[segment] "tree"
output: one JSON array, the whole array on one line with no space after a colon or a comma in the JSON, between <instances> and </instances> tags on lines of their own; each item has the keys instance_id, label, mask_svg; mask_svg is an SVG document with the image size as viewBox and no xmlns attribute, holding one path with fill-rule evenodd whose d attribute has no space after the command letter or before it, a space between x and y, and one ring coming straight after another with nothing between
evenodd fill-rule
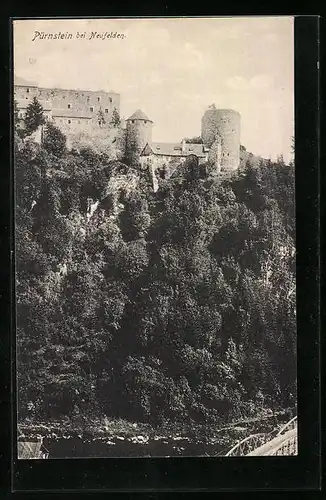
<instances>
[{"instance_id":1,"label":"tree","mask_svg":"<svg viewBox=\"0 0 326 500\"><path fill-rule=\"evenodd\" d=\"M101 108L98 112L98 122L100 126L104 125L106 123L105 120L104 114L102 109Z\"/></svg>"},{"instance_id":2,"label":"tree","mask_svg":"<svg viewBox=\"0 0 326 500\"><path fill-rule=\"evenodd\" d=\"M140 183L125 190L116 181L131 175L132 169L90 149L67 152L61 132L49 123L45 128L43 144L37 146L31 141L17 145L15 154L17 215L16 221L18 332L19 418L31 417L36 424L47 418L61 418L74 412L93 422L96 414L145 421L155 426L163 422L226 422L248 417L266 405L276 410L293 404L296 376L295 275L295 239L294 166L273 162L247 163L242 174L227 178L199 179L193 175L194 168L187 164L155 193ZM88 197L100 202L92 219L86 219ZM27 409L33 402L33 414Z\"/></svg>"},{"instance_id":3,"label":"tree","mask_svg":"<svg viewBox=\"0 0 326 500\"><path fill-rule=\"evenodd\" d=\"M31 135L35 131L36 131L39 126L44 124L46 120L43 112L43 108L36 97L34 97L32 102L27 106L26 113L24 120L25 128L25 135Z\"/></svg>"},{"instance_id":4,"label":"tree","mask_svg":"<svg viewBox=\"0 0 326 500\"><path fill-rule=\"evenodd\" d=\"M16 100L15 99L13 104L14 118L14 122L15 128L18 124L19 118L19 113L18 104Z\"/></svg>"},{"instance_id":5,"label":"tree","mask_svg":"<svg viewBox=\"0 0 326 500\"><path fill-rule=\"evenodd\" d=\"M114 108L112 114L111 120L111 124L115 127L118 127L120 124L120 116L116 108Z\"/></svg>"},{"instance_id":6,"label":"tree","mask_svg":"<svg viewBox=\"0 0 326 500\"><path fill-rule=\"evenodd\" d=\"M200 136L196 136L196 137L189 138L185 138L185 143L190 144L202 144L203 142L201 137Z\"/></svg>"},{"instance_id":7,"label":"tree","mask_svg":"<svg viewBox=\"0 0 326 500\"><path fill-rule=\"evenodd\" d=\"M52 123L48 122L45 127L42 144L45 150L50 153L56 156L62 156L66 150L66 136Z\"/></svg>"}]
</instances>

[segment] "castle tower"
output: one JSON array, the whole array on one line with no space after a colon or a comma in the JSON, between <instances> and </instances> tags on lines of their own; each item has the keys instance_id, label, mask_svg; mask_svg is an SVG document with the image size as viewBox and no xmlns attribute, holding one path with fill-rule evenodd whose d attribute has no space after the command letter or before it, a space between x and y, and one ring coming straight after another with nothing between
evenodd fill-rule
<instances>
[{"instance_id":1,"label":"castle tower","mask_svg":"<svg viewBox=\"0 0 326 500\"><path fill-rule=\"evenodd\" d=\"M201 136L204 143L207 147L211 148L217 137L219 135L221 139L221 170L235 170L239 167L240 159L240 135L241 115L236 111L229 109L218 109L215 105L211 105L206 111L202 118L202 131Z\"/></svg>"},{"instance_id":2,"label":"castle tower","mask_svg":"<svg viewBox=\"0 0 326 500\"><path fill-rule=\"evenodd\" d=\"M222 140L219 134L217 134L216 137L215 141L211 144L210 150L208 154L208 162L211 166L213 171L217 174L219 174L221 170L222 148Z\"/></svg>"},{"instance_id":3,"label":"castle tower","mask_svg":"<svg viewBox=\"0 0 326 500\"><path fill-rule=\"evenodd\" d=\"M127 161L131 164L135 164L139 163L139 158L142 151L147 143L152 144L152 131L153 121L148 118L145 113L138 109L135 113L126 120L126 157Z\"/></svg>"}]
</instances>

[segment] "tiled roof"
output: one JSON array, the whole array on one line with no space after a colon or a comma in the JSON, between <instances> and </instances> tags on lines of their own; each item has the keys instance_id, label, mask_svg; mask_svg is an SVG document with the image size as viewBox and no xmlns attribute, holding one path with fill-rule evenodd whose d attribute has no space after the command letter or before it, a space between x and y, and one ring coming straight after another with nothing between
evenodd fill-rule
<instances>
[{"instance_id":1,"label":"tiled roof","mask_svg":"<svg viewBox=\"0 0 326 500\"><path fill-rule=\"evenodd\" d=\"M134 119L150 121L152 122L152 120L150 120L144 112L138 109L138 110L131 115L128 119L129 120L136 120Z\"/></svg>"},{"instance_id":2,"label":"tiled roof","mask_svg":"<svg viewBox=\"0 0 326 500\"><path fill-rule=\"evenodd\" d=\"M205 154L203 144L185 144L185 149L186 150L182 151L182 143L167 143L153 142L150 146L152 153L156 155L173 156L184 156L195 155L199 157L205 157ZM143 150L145 155L148 152Z\"/></svg>"},{"instance_id":3,"label":"tiled roof","mask_svg":"<svg viewBox=\"0 0 326 500\"><path fill-rule=\"evenodd\" d=\"M78 118L82 118L91 119L93 115L91 113L84 111L79 111L71 109L53 109L52 114L53 117L65 117Z\"/></svg>"}]
</instances>

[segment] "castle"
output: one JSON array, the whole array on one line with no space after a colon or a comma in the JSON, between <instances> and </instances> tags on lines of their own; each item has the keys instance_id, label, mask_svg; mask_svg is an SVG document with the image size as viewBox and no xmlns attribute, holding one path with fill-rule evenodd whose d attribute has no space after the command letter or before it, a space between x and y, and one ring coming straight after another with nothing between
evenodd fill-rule
<instances>
[{"instance_id":1,"label":"castle","mask_svg":"<svg viewBox=\"0 0 326 500\"><path fill-rule=\"evenodd\" d=\"M120 114L120 95L113 92L41 88L15 77L14 97L18 105L19 118L23 120L28 105L35 96L43 107L45 117L50 120L66 134L69 145L77 134L82 134L94 138L101 138L117 152L115 159L125 160L129 165L138 166L142 169L151 169L153 174L158 170L163 178L170 175L177 167L191 157L199 164L209 164L212 172L218 173L236 170L239 166L240 160L240 129L241 117L239 113L230 109L219 109L213 104L205 111L201 123L201 140L196 143L188 143L184 140L180 143L165 143L152 141L152 131L154 123L143 111L138 110L129 117L126 121L122 120L118 126L112 127L112 119L114 112Z\"/></svg>"},{"instance_id":2,"label":"castle","mask_svg":"<svg viewBox=\"0 0 326 500\"><path fill-rule=\"evenodd\" d=\"M65 133L70 134L81 132L93 133L100 129L109 129L113 111L120 112L120 95L114 92L94 91L51 88L42 88L23 80L19 78L15 78L14 91L14 97L17 103L19 112L19 118L23 119L26 113L26 109L35 96L43 107L45 117L49 119Z\"/></svg>"}]
</instances>

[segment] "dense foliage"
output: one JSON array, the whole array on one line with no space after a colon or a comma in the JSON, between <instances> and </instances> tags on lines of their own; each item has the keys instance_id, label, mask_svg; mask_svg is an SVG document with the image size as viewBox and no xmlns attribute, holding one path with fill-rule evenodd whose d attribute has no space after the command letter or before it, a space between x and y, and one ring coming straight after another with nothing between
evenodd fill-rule
<instances>
[{"instance_id":1,"label":"dense foliage","mask_svg":"<svg viewBox=\"0 0 326 500\"><path fill-rule=\"evenodd\" d=\"M36 421L49 418L58 419L70 415L122 417L155 425L164 422L223 422L252 415L259 408L284 408L295 404L296 376L294 166L267 162L256 168L247 164L241 173L225 179L196 174L191 165L167 181L154 193L145 174L134 188L127 189L121 180L138 174L129 168L89 149L78 152L63 150L59 156L42 146L17 140L15 147L16 204L17 332L19 415L21 421L28 416ZM90 199L100 203L91 218Z\"/></svg>"}]
</instances>

